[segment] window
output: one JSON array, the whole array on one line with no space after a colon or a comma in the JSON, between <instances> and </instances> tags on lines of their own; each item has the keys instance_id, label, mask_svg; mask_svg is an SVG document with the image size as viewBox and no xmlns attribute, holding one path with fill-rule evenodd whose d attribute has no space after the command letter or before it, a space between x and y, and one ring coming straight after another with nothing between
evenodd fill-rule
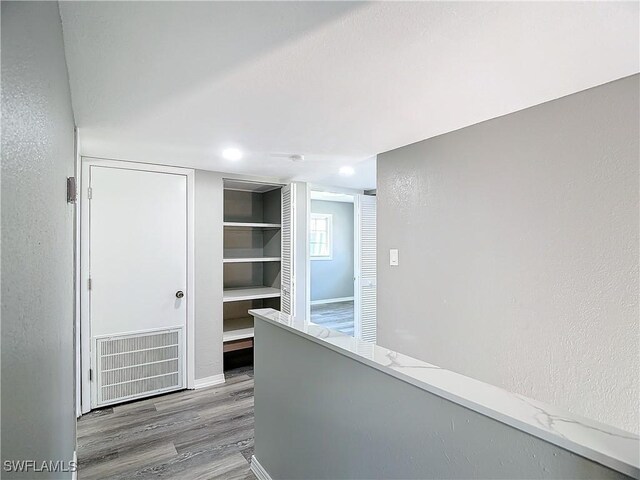
<instances>
[{"instance_id":1,"label":"window","mask_svg":"<svg viewBox=\"0 0 640 480\"><path fill-rule=\"evenodd\" d=\"M311 213L310 236L310 258L313 260L332 260L332 214L327 214Z\"/></svg>"}]
</instances>

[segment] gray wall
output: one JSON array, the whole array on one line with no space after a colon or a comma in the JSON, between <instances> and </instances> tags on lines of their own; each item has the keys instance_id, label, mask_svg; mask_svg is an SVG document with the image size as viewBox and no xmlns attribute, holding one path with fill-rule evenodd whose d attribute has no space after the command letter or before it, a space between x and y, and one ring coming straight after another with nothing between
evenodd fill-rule
<instances>
[{"instance_id":1,"label":"gray wall","mask_svg":"<svg viewBox=\"0 0 640 480\"><path fill-rule=\"evenodd\" d=\"M223 290L223 179L220 173L196 170L195 175L195 370L195 379L205 378L223 373L222 331L223 321L222 296Z\"/></svg>"},{"instance_id":2,"label":"gray wall","mask_svg":"<svg viewBox=\"0 0 640 480\"><path fill-rule=\"evenodd\" d=\"M333 260L311 260L311 301L337 298L352 297L354 293L354 283L353 279L354 271L354 207L352 203L311 200L311 213L324 213L333 215Z\"/></svg>"},{"instance_id":3,"label":"gray wall","mask_svg":"<svg viewBox=\"0 0 640 480\"><path fill-rule=\"evenodd\" d=\"M544 441L434 395L267 322L257 319L255 357L255 456L273 479L500 479L560 479L606 479L627 477Z\"/></svg>"},{"instance_id":4,"label":"gray wall","mask_svg":"<svg viewBox=\"0 0 640 480\"><path fill-rule=\"evenodd\" d=\"M638 372L640 368L638 324L639 158L639 79L637 75L386 153L378 156L378 343L435 364L630 431L638 432L640 401ZM389 267L389 248L399 248L399 267Z\"/></svg>"},{"instance_id":5,"label":"gray wall","mask_svg":"<svg viewBox=\"0 0 640 480\"><path fill-rule=\"evenodd\" d=\"M66 177L74 175L74 125L58 6L56 2L1 2L2 78L2 187L1 191L2 269L2 337L1 341L2 379L2 460L51 460L72 461L75 445L73 246L73 206L66 203ZM37 478L65 478L71 475L41 473ZM3 478L16 478L20 475L3 473ZM32 472L22 477L35 478Z\"/></svg>"}]
</instances>

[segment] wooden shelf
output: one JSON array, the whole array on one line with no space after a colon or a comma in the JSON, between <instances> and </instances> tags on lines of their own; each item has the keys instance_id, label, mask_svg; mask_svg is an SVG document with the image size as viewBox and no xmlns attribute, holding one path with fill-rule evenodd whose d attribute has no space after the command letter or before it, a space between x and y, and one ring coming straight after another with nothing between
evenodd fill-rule
<instances>
[{"instance_id":1,"label":"wooden shelf","mask_svg":"<svg viewBox=\"0 0 640 480\"><path fill-rule=\"evenodd\" d=\"M272 223L255 223L233 222L223 222L224 227L233 228L252 228L275 229L280 229L282 224Z\"/></svg>"},{"instance_id":2,"label":"wooden shelf","mask_svg":"<svg viewBox=\"0 0 640 480\"><path fill-rule=\"evenodd\" d=\"M281 293L280 289L269 287L243 287L241 288L232 288L224 289L223 294L223 302L228 302L248 300L272 298L276 298L281 296Z\"/></svg>"},{"instance_id":3,"label":"wooden shelf","mask_svg":"<svg viewBox=\"0 0 640 480\"><path fill-rule=\"evenodd\" d=\"M246 263L267 262L280 262L282 257L254 257L252 258L224 258L222 263Z\"/></svg>"},{"instance_id":4,"label":"wooden shelf","mask_svg":"<svg viewBox=\"0 0 640 480\"><path fill-rule=\"evenodd\" d=\"M254 337L254 330L253 317L248 317L246 318L241 318L225 319L223 325L223 343L246 339Z\"/></svg>"},{"instance_id":5,"label":"wooden shelf","mask_svg":"<svg viewBox=\"0 0 640 480\"><path fill-rule=\"evenodd\" d=\"M223 208L223 284L223 353L253 348L254 327L253 318L247 314L249 309L270 306L277 307L280 303L281 292L280 287L282 241L282 185L266 184L240 180L224 179Z\"/></svg>"}]
</instances>

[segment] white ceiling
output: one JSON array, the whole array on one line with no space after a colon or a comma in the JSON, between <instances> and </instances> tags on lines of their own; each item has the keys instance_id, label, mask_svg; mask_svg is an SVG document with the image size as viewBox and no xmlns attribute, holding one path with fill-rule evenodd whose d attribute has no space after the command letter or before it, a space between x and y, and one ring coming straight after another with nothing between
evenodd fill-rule
<instances>
[{"instance_id":1,"label":"white ceiling","mask_svg":"<svg viewBox=\"0 0 640 480\"><path fill-rule=\"evenodd\" d=\"M60 2L76 124L80 127L83 155L179 165L227 172L290 178L357 188L375 188L375 154L537 104L639 72L638 2L618 3L507 2L375 2L86 2ZM243 149L246 157L234 163L223 159L220 152L229 145ZM337 174L340 165L355 165L356 174L347 178ZM288 154L305 154L304 162L290 162Z\"/></svg>"}]
</instances>

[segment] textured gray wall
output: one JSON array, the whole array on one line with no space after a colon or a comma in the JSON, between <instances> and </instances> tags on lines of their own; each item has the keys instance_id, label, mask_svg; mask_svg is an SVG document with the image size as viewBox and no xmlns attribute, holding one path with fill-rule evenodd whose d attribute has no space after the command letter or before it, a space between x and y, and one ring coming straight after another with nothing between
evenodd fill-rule
<instances>
[{"instance_id":1,"label":"textured gray wall","mask_svg":"<svg viewBox=\"0 0 640 480\"><path fill-rule=\"evenodd\" d=\"M386 153L378 156L378 341L382 345L432 363L630 431L638 432L640 401L638 372L640 368L638 324L639 158L639 79L637 75ZM389 248L399 248L399 267L389 267Z\"/></svg>"},{"instance_id":2,"label":"textured gray wall","mask_svg":"<svg viewBox=\"0 0 640 480\"><path fill-rule=\"evenodd\" d=\"M434 395L267 322L257 319L255 357L255 456L273 479L597 479L628 478L623 475L544 441Z\"/></svg>"},{"instance_id":3,"label":"textured gray wall","mask_svg":"<svg viewBox=\"0 0 640 480\"><path fill-rule=\"evenodd\" d=\"M311 200L311 213L324 213L333 215L333 260L311 260L311 301L337 298L352 297L354 293L354 207L352 203Z\"/></svg>"},{"instance_id":4,"label":"textured gray wall","mask_svg":"<svg viewBox=\"0 0 640 480\"><path fill-rule=\"evenodd\" d=\"M205 378L223 373L222 331L223 319L222 299L223 287L223 181L220 173L196 170L195 175L195 379Z\"/></svg>"},{"instance_id":5,"label":"textured gray wall","mask_svg":"<svg viewBox=\"0 0 640 480\"><path fill-rule=\"evenodd\" d=\"M66 177L74 175L74 124L63 44L62 31L57 2L1 2L2 142L1 237L2 247L2 372L2 460L72 460L75 444L73 269L73 206L66 203ZM71 475L40 473L36 478L65 478ZM21 476L3 473L3 478L17 478ZM22 478L35 478L32 471Z\"/></svg>"}]
</instances>

